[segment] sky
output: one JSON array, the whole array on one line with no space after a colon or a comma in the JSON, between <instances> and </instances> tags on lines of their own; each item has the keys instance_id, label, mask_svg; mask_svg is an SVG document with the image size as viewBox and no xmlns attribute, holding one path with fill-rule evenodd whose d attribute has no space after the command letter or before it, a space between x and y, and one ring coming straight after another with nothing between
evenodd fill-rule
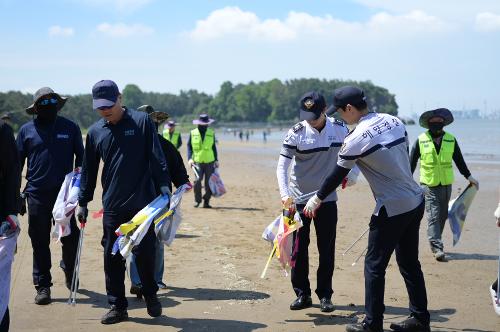
<instances>
[{"instance_id":1,"label":"sky","mask_svg":"<svg viewBox=\"0 0 500 332\"><path fill-rule=\"evenodd\" d=\"M302 78L369 80L396 95L400 113L408 115L439 107L454 109L479 109L484 112L500 111L500 0L323 0L182 1L148 0L0 0L0 91L18 90L32 93L42 86L49 86L63 94L90 93L93 84L102 79L113 79L121 88L130 83L136 84L144 91L177 93L181 90L195 89L214 95L223 82L243 83L265 81L275 78L282 80Z\"/></svg>"}]
</instances>

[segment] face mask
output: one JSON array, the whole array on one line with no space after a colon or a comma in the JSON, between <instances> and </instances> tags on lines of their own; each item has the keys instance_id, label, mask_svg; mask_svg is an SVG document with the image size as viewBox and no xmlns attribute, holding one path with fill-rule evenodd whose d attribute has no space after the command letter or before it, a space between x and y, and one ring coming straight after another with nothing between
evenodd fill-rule
<instances>
[{"instance_id":1,"label":"face mask","mask_svg":"<svg viewBox=\"0 0 500 332\"><path fill-rule=\"evenodd\" d=\"M37 119L39 119L43 122L53 122L55 119L57 115L57 104L50 104L46 105L38 105L37 108Z\"/></svg>"},{"instance_id":2,"label":"face mask","mask_svg":"<svg viewBox=\"0 0 500 332\"><path fill-rule=\"evenodd\" d=\"M441 122L432 122L434 123L429 123L429 130L432 136L438 136L443 132L442 130L444 126L445 125Z\"/></svg>"}]
</instances>

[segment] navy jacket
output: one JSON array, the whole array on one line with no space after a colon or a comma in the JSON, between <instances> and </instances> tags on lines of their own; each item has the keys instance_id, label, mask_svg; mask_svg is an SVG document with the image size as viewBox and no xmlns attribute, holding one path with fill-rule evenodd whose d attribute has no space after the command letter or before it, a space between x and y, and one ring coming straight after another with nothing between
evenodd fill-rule
<instances>
[{"instance_id":1,"label":"navy jacket","mask_svg":"<svg viewBox=\"0 0 500 332\"><path fill-rule=\"evenodd\" d=\"M103 159L103 166L101 180L103 190L102 201L104 212L110 215L133 210L140 210L156 197L155 186L166 186L170 185L170 179L164 154L163 154L154 125L147 114L143 112L139 112L124 108L124 113L122 119L114 125L102 119L92 125L89 130L86 139L85 152L82 170L79 199L79 205L86 206L93 198L100 160Z\"/></svg>"},{"instance_id":2,"label":"navy jacket","mask_svg":"<svg viewBox=\"0 0 500 332\"><path fill-rule=\"evenodd\" d=\"M20 129L16 141L20 159L20 167L21 171L27 158L27 170L26 177L27 181L25 192L28 194L30 206L30 213L37 211L34 205L43 207L51 211L58 192L64 180L65 175L69 173L76 167L81 166L83 157L83 144L81 132L77 124L61 116L57 116L55 122L49 124L41 122L35 119L23 125Z\"/></svg>"},{"instance_id":3,"label":"navy jacket","mask_svg":"<svg viewBox=\"0 0 500 332\"><path fill-rule=\"evenodd\" d=\"M20 183L20 172L18 155L14 138L13 132L11 127L1 120L0 121L0 201L0 222L4 220L9 215L16 215L18 212L18 203Z\"/></svg>"}]
</instances>

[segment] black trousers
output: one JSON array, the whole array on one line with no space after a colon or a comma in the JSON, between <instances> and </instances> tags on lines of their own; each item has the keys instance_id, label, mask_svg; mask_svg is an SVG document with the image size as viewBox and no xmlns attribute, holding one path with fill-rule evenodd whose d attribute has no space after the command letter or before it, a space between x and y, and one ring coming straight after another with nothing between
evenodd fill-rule
<instances>
[{"instance_id":1,"label":"black trousers","mask_svg":"<svg viewBox=\"0 0 500 332\"><path fill-rule=\"evenodd\" d=\"M128 304L125 294L125 261L119 252L112 256L112 251L113 245L117 238L115 231L121 224L131 220L138 210L112 214L103 214L103 235L101 243L104 249L104 266L106 290L109 304L121 309L127 308ZM142 293L146 296L155 295L158 289L154 276L156 241L156 236L154 232L154 226L153 222L147 233L139 245L135 247L132 251L136 258L135 260L140 279L142 283Z\"/></svg>"},{"instance_id":2,"label":"black trousers","mask_svg":"<svg viewBox=\"0 0 500 332\"><path fill-rule=\"evenodd\" d=\"M402 214L388 217L384 206L380 210L378 216L372 215L369 227L368 251L366 255L364 268L365 282L365 308L366 314L365 321L373 330L381 330L383 324L385 280L385 272L391 256L394 251L396 252L396 259L401 274L405 282L410 302L409 309L411 314L420 321L426 324L431 320L427 307L427 300L425 283L420 263L418 259L419 229L424 210L424 201L417 208Z\"/></svg>"},{"instance_id":3,"label":"black trousers","mask_svg":"<svg viewBox=\"0 0 500 332\"><path fill-rule=\"evenodd\" d=\"M195 202L201 203L202 199L202 182L204 180L205 193L203 196L203 200L208 203L212 195L209 184L209 179L215 169L215 165L213 161L212 163L197 163L195 167L197 170L199 177L195 179L193 187L195 198Z\"/></svg>"},{"instance_id":4,"label":"black trousers","mask_svg":"<svg viewBox=\"0 0 500 332\"><path fill-rule=\"evenodd\" d=\"M7 332L9 331L10 319L8 306L3 317L0 323L0 332Z\"/></svg>"},{"instance_id":5,"label":"black trousers","mask_svg":"<svg viewBox=\"0 0 500 332\"><path fill-rule=\"evenodd\" d=\"M37 289L40 287L52 287L52 277L50 272L51 266L50 238L51 234L52 218L51 212L40 209L36 210L36 214L31 214L31 208L28 220L29 224L28 233L30 237L33 250L33 283ZM71 230L71 234L61 238L62 248L62 259L60 262L60 266L68 275L72 275L76 256L80 231L76 224L74 216L70 219Z\"/></svg>"},{"instance_id":6,"label":"black trousers","mask_svg":"<svg viewBox=\"0 0 500 332\"><path fill-rule=\"evenodd\" d=\"M317 287L315 291L319 299L326 298L330 299L333 293L332 284L332 280L334 268L336 231L337 219L337 205L335 201L320 204L314 223L317 239L317 246L319 254L319 265L317 271ZM291 271L291 279L293 288L297 296L306 295L311 295L309 279L309 261L308 248L310 241L310 231L311 219L306 217L302 212L304 205L297 205L297 209L300 213L303 225L298 231L293 233L294 252L296 253L295 260L296 258L295 266ZM298 248L294 247L298 244Z\"/></svg>"}]
</instances>

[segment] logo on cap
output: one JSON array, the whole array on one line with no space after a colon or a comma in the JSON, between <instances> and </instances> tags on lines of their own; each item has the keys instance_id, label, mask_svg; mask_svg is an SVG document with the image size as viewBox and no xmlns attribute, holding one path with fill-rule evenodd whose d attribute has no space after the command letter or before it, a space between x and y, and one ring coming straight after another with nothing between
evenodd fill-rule
<instances>
[{"instance_id":1,"label":"logo on cap","mask_svg":"<svg viewBox=\"0 0 500 332\"><path fill-rule=\"evenodd\" d=\"M311 99L306 99L304 102L304 106L309 110L313 107L315 103L314 104L314 100L310 98Z\"/></svg>"}]
</instances>

